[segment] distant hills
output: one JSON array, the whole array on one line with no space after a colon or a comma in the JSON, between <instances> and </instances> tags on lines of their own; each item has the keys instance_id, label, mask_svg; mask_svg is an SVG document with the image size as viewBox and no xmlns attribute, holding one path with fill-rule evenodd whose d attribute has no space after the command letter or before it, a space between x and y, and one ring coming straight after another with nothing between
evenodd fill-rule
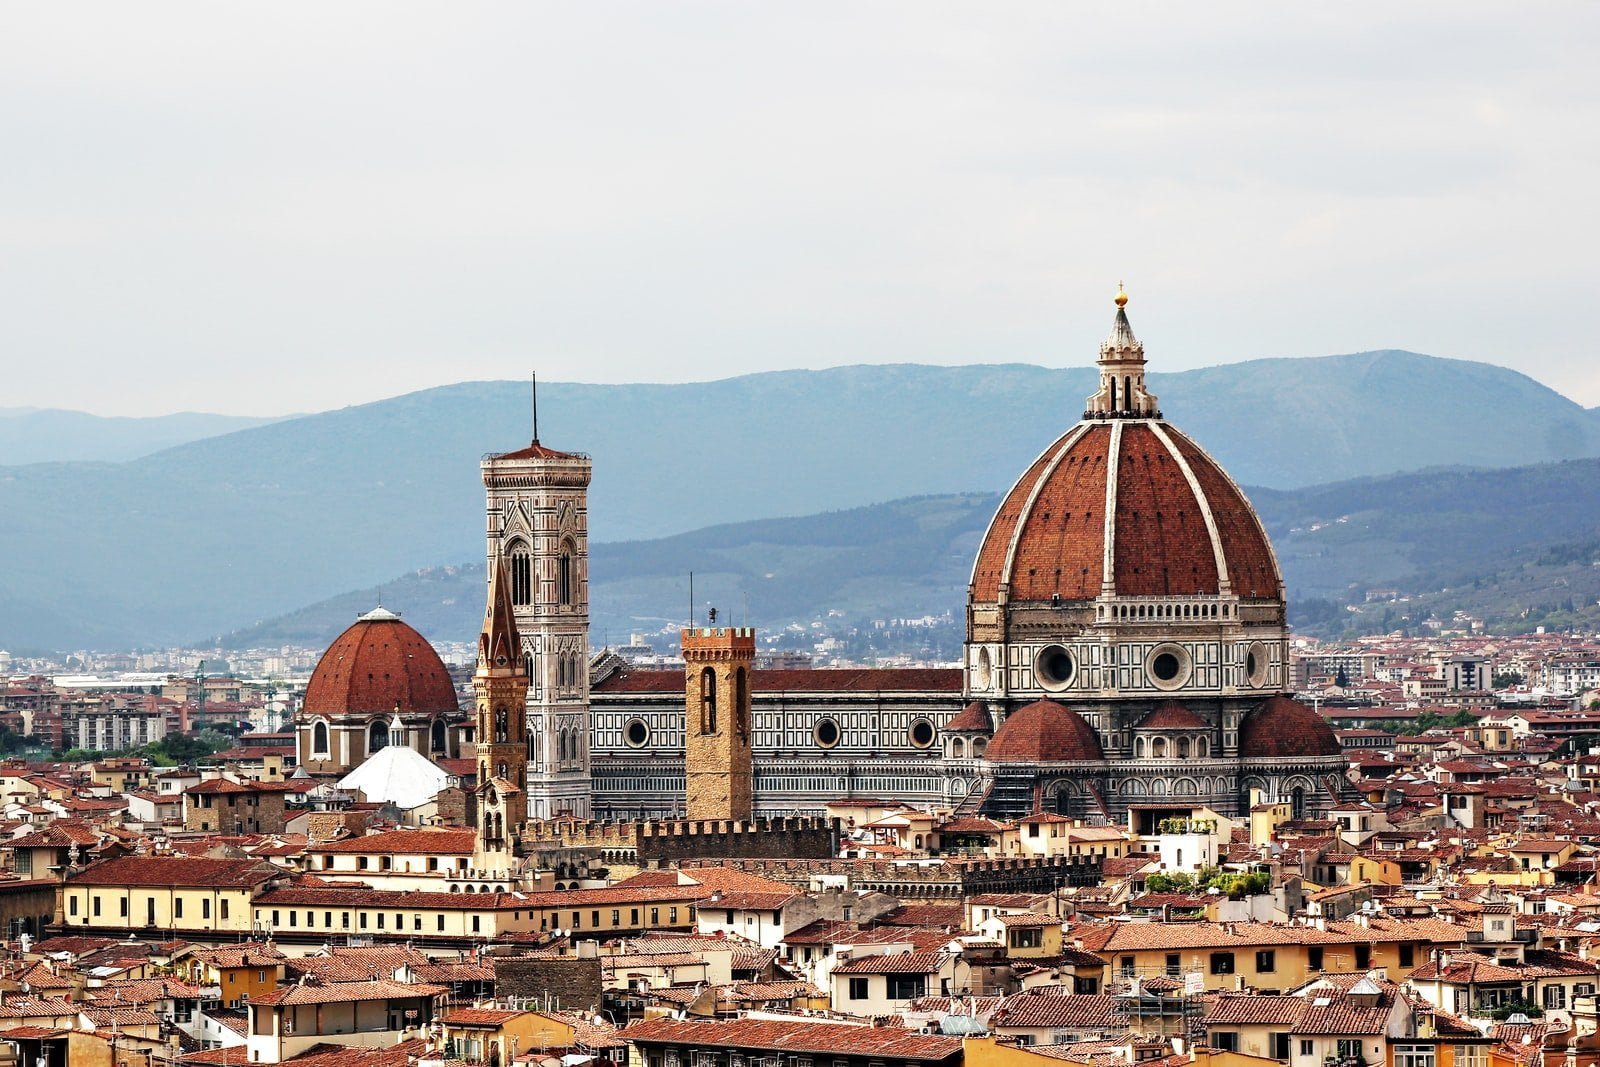
<instances>
[{"instance_id":1,"label":"distant hills","mask_svg":"<svg viewBox=\"0 0 1600 1067\"><path fill-rule=\"evenodd\" d=\"M188 412L148 417L109 417L68 410L0 407L0 463L11 465L71 461L127 461L171 447L275 422L281 419Z\"/></svg>"},{"instance_id":2,"label":"distant hills","mask_svg":"<svg viewBox=\"0 0 1600 1067\"><path fill-rule=\"evenodd\" d=\"M0 469L0 648L156 645L238 630L337 594L481 553L482 496L476 463L484 452L515 448L527 440L527 387L518 383L465 383L225 434L124 462L53 462ZM545 443L594 455L590 537L597 543L645 541L743 520L851 509L910 496L999 491L1078 417L1095 375L1091 367L1058 370L1016 365L943 368L901 365L784 372L681 385L541 385L541 418ZM1592 413L1517 372L1397 351L1308 359L1262 361L1151 377L1168 416L1212 451L1241 483L1290 488L1442 464L1504 466L1600 455L1600 425ZM829 552L816 551L818 571L833 565Z\"/></svg>"},{"instance_id":3,"label":"distant hills","mask_svg":"<svg viewBox=\"0 0 1600 1067\"><path fill-rule=\"evenodd\" d=\"M1284 567L1296 627L1320 633L1381 632L1422 623L1432 614L1466 611L1507 628L1600 622L1600 459L1502 470L1440 469L1289 491L1255 490L1252 495ZM696 571L696 600L767 629L816 620L831 608L851 620L950 614L959 626L973 555L999 499L998 493L922 497L820 515L725 525L658 540L595 545L591 559L594 643L622 642L632 630L649 630L686 617L686 572ZM380 594L423 632L437 639L464 640L481 624L483 565L476 561L449 568L430 568L386 583ZM231 647L325 643L375 602L379 589L348 593L229 637Z\"/></svg>"}]
</instances>

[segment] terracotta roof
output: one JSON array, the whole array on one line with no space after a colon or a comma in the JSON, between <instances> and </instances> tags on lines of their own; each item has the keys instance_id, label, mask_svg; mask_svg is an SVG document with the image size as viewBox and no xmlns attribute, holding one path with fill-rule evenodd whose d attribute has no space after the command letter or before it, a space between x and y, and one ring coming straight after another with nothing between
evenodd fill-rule
<instances>
[{"instance_id":1,"label":"terracotta roof","mask_svg":"<svg viewBox=\"0 0 1600 1067\"><path fill-rule=\"evenodd\" d=\"M1170 443L1164 442L1151 422L1130 421L1122 425L1116 479L1107 478L1113 427L1105 422L1082 422L1045 450L1008 492L990 525L976 559L972 579L973 599L994 602L1005 585L1011 601L1047 601L1057 594L1068 600L1090 600L1100 595L1103 578L1105 519L1108 508L1116 508L1112 554L1115 588L1120 595L1216 595L1220 590L1216 548L1220 546L1233 591L1247 597L1277 598L1281 581L1264 531L1247 499L1210 456L1171 426L1159 424ZM1202 498L1216 526L1216 546L1205 519ZM1186 463L1200 490L1200 500L1183 470Z\"/></svg>"},{"instance_id":2,"label":"terracotta roof","mask_svg":"<svg viewBox=\"0 0 1600 1067\"><path fill-rule=\"evenodd\" d=\"M1175 701L1165 702L1137 725L1135 729L1209 729L1209 725L1182 704Z\"/></svg>"},{"instance_id":3,"label":"terracotta roof","mask_svg":"<svg viewBox=\"0 0 1600 1067\"><path fill-rule=\"evenodd\" d=\"M71 882L89 885L153 887L176 886L215 888L250 887L284 875L282 871L262 861L251 859L242 860L177 857L124 856L97 863L68 877Z\"/></svg>"},{"instance_id":4,"label":"terracotta roof","mask_svg":"<svg viewBox=\"0 0 1600 1067\"><path fill-rule=\"evenodd\" d=\"M526 1013L520 1009L469 1008L463 1007L453 1009L446 1013L441 1020L444 1025L451 1026L486 1027L497 1027Z\"/></svg>"},{"instance_id":5,"label":"terracotta roof","mask_svg":"<svg viewBox=\"0 0 1600 1067\"><path fill-rule=\"evenodd\" d=\"M1082 995L1039 989L1007 997L991 1017L990 1026L1001 1031L1013 1028L1101 1029L1123 1031L1129 1025L1124 1005L1117 997L1106 995Z\"/></svg>"},{"instance_id":6,"label":"terracotta roof","mask_svg":"<svg viewBox=\"0 0 1600 1067\"><path fill-rule=\"evenodd\" d=\"M828 668L795 670L752 670L750 687L756 695L769 692L932 692L960 693L964 673L959 669L931 668ZM684 687L684 676L682 670L641 670L625 668L612 674L594 687L597 693L681 693Z\"/></svg>"},{"instance_id":7,"label":"terracotta roof","mask_svg":"<svg viewBox=\"0 0 1600 1067\"><path fill-rule=\"evenodd\" d=\"M1317 712L1286 696L1274 696L1263 702L1244 719L1239 728L1239 750L1241 757L1258 758L1337 756L1342 754L1342 748L1331 726Z\"/></svg>"},{"instance_id":8,"label":"terracotta roof","mask_svg":"<svg viewBox=\"0 0 1600 1067\"><path fill-rule=\"evenodd\" d=\"M992 762L1027 763L1066 760L1104 760L1104 754L1097 734L1082 717L1054 701L1040 700L1024 707L1010 715L995 734L984 757Z\"/></svg>"},{"instance_id":9,"label":"terracotta roof","mask_svg":"<svg viewBox=\"0 0 1600 1067\"><path fill-rule=\"evenodd\" d=\"M311 983L289 986L253 996L252 1003L263 1005L290 1005L335 1003L437 996L448 992L447 987L377 979L351 982Z\"/></svg>"},{"instance_id":10,"label":"terracotta roof","mask_svg":"<svg viewBox=\"0 0 1600 1067\"><path fill-rule=\"evenodd\" d=\"M939 968L939 953L931 951L913 951L909 952L875 954L843 961L835 966L834 973L852 975L923 974L934 974Z\"/></svg>"},{"instance_id":11,"label":"terracotta roof","mask_svg":"<svg viewBox=\"0 0 1600 1067\"><path fill-rule=\"evenodd\" d=\"M438 654L423 636L392 613L375 611L361 618L337 637L321 658L308 683L302 704L304 715L387 714L395 711L433 713L459 710L455 688Z\"/></svg>"},{"instance_id":12,"label":"terracotta roof","mask_svg":"<svg viewBox=\"0 0 1600 1067\"><path fill-rule=\"evenodd\" d=\"M517 450L492 456L493 460L520 459L538 459L579 460L585 458L581 454L559 451L542 445L536 438L529 445Z\"/></svg>"},{"instance_id":13,"label":"terracotta roof","mask_svg":"<svg viewBox=\"0 0 1600 1067\"><path fill-rule=\"evenodd\" d=\"M960 713L946 723L943 728L946 733L975 733L988 734L993 732L992 716L983 701L972 701L966 705Z\"/></svg>"},{"instance_id":14,"label":"terracotta roof","mask_svg":"<svg viewBox=\"0 0 1600 1067\"><path fill-rule=\"evenodd\" d=\"M960 1056L962 1044L960 1039L912 1032L900 1027L870 1027L807 1021L744 1019L721 1021L682 1021L657 1018L622 1029L620 1036L627 1041L711 1047L738 1048L832 1055L854 1055L927 1061L939 1061Z\"/></svg>"},{"instance_id":15,"label":"terracotta roof","mask_svg":"<svg viewBox=\"0 0 1600 1067\"><path fill-rule=\"evenodd\" d=\"M469 829L398 829L309 846L307 853L368 854L472 854L476 847L476 831Z\"/></svg>"}]
</instances>

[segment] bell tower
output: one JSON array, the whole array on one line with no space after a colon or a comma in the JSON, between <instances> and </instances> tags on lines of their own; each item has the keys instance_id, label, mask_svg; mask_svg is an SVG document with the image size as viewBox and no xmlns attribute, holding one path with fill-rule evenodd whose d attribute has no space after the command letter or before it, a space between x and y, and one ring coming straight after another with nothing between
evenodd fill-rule
<instances>
[{"instance_id":1,"label":"bell tower","mask_svg":"<svg viewBox=\"0 0 1600 1067\"><path fill-rule=\"evenodd\" d=\"M526 754L526 701L529 683L511 599L510 584L504 563L497 559L490 575L486 617L479 639L477 663L473 681L475 694L478 821L478 852L483 853L511 853L527 813L523 777Z\"/></svg>"},{"instance_id":2,"label":"bell tower","mask_svg":"<svg viewBox=\"0 0 1600 1067\"><path fill-rule=\"evenodd\" d=\"M686 666L685 743L686 815L689 820L750 820L753 806L752 762L751 669L755 652L754 629L749 627L690 628L682 631L682 651Z\"/></svg>"},{"instance_id":3,"label":"bell tower","mask_svg":"<svg viewBox=\"0 0 1600 1067\"><path fill-rule=\"evenodd\" d=\"M536 439L520 450L484 458L481 467L486 494L486 530L489 561L504 560L510 602L528 681L524 763L527 815L542 820L565 812L583 819L591 815L589 676L589 605L587 575L587 492L593 467L588 456L545 447Z\"/></svg>"}]
</instances>

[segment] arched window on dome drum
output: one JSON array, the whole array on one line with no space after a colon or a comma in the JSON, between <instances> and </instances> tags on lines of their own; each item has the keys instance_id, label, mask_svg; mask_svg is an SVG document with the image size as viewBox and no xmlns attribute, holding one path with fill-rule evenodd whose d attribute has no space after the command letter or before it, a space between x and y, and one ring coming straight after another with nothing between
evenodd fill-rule
<instances>
[{"instance_id":1,"label":"arched window on dome drum","mask_svg":"<svg viewBox=\"0 0 1600 1067\"><path fill-rule=\"evenodd\" d=\"M525 606L533 603L532 592L533 587L531 557L525 544L520 541L512 542L509 552L512 602L514 606Z\"/></svg>"},{"instance_id":2,"label":"arched window on dome drum","mask_svg":"<svg viewBox=\"0 0 1600 1067\"><path fill-rule=\"evenodd\" d=\"M314 724L312 734L312 754L326 757L329 753L329 733L327 724L319 721Z\"/></svg>"},{"instance_id":3,"label":"arched window on dome drum","mask_svg":"<svg viewBox=\"0 0 1600 1067\"><path fill-rule=\"evenodd\" d=\"M443 720L436 720L432 725L430 733L430 747L433 752L443 752L446 748L447 733Z\"/></svg>"},{"instance_id":4,"label":"arched window on dome drum","mask_svg":"<svg viewBox=\"0 0 1600 1067\"><path fill-rule=\"evenodd\" d=\"M717 730L716 714L717 684L715 671L708 666L701 672L700 702L701 706L700 723L700 734L714 734Z\"/></svg>"},{"instance_id":5,"label":"arched window on dome drum","mask_svg":"<svg viewBox=\"0 0 1600 1067\"><path fill-rule=\"evenodd\" d=\"M563 541L558 552L557 563L557 597L559 606L569 606L573 605L574 583L574 568L575 546L569 541Z\"/></svg>"},{"instance_id":6,"label":"arched window on dome drum","mask_svg":"<svg viewBox=\"0 0 1600 1067\"><path fill-rule=\"evenodd\" d=\"M380 720L372 722L369 728L369 754L377 752L387 746L390 741L389 728L387 723Z\"/></svg>"},{"instance_id":7,"label":"arched window on dome drum","mask_svg":"<svg viewBox=\"0 0 1600 1067\"><path fill-rule=\"evenodd\" d=\"M749 732L749 704L750 698L747 674L745 668L741 667L735 671L735 703L736 729L741 737L747 736Z\"/></svg>"}]
</instances>

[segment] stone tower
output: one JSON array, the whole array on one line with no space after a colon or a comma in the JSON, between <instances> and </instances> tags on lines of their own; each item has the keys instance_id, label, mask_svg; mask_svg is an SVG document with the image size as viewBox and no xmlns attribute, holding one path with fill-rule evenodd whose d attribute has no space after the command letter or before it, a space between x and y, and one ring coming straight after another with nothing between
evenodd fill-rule
<instances>
[{"instance_id":1,"label":"stone tower","mask_svg":"<svg viewBox=\"0 0 1600 1067\"><path fill-rule=\"evenodd\" d=\"M486 494L488 559L504 561L511 606L528 680L525 784L528 816L545 819L564 812L587 819L591 812L589 757L590 719L588 695L589 615L587 572L587 491L593 466L586 455L551 450L535 440L524 449L485 458L481 465Z\"/></svg>"},{"instance_id":2,"label":"stone tower","mask_svg":"<svg viewBox=\"0 0 1600 1067\"><path fill-rule=\"evenodd\" d=\"M513 608L508 574L504 561L497 561L491 572L485 621L480 634L474 684L476 712L476 742L479 853L505 853L511 851L527 812L523 770L527 749L526 704L529 680Z\"/></svg>"},{"instance_id":3,"label":"stone tower","mask_svg":"<svg viewBox=\"0 0 1600 1067\"><path fill-rule=\"evenodd\" d=\"M752 738L750 678L755 651L754 629L748 627L691 628L682 632L682 650L686 667L685 742L686 817L692 820L715 819L749 820L752 814Z\"/></svg>"}]
</instances>

